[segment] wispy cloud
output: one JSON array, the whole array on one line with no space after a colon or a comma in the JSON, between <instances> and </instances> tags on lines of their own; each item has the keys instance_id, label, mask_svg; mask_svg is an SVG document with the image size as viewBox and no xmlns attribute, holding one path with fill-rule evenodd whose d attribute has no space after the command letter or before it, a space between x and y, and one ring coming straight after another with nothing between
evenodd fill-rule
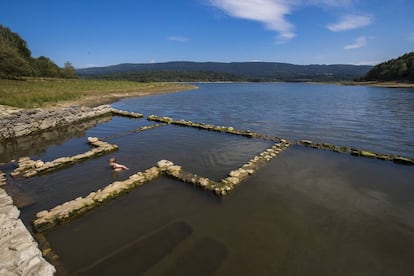
<instances>
[{"instance_id":1,"label":"wispy cloud","mask_svg":"<svg viewBox=\"0 0 414 276\"><path fill-rule=\"evenodd\" d=\"M306 7L312 6L316 6L323 9L327 8L330 9L334 8L339 9L348 8L354 6L360 0L208 0L211 5L224 12L228 15L233 17L260 22L268 29L278 33L278 42L285 42L290 40L296 36L295 27L287 18L287 15L291 14L296 10ZM349 30L363 27L369 25L373 22L373 17L368 15L344 15L338 22L330 24L326 27L330 30L336 32Z\"/></svg>"},{"instance_id":2,"label":"wispy cloud","mask_svg":"<svg viewBox=\"0 0 414 276\"><path fill-rule=\"evenodd\" d=\"M345 31L359 28L364 27L370 25L373 21L373 20L372 16L358 15L344 15L338 22L331 24L327 25L327 28L332 31L335 32Z\"/></svg>"},{"instance_id":3,"label":"wispy cloud","mask_svg":"<svg viewBox=\"0 0 414 276\"><path fill-rule=\"evenodd\" d=\"M231 16L244 19L256 21L264 24L267 29L278 32L279 34L278 38L280 43L281 42L289 40L295 37L294 26L286 20L285 16L291 13L292 6L288 4L288 1L266 0L210 0L211 4Z\"/></svg>"},{"instance_id":4,"label":"wispy cloud","mask_svg":"<svg viewBox=\"0 0 414 276\"><path fill-rule=\"evenodd\" d=\"M367 37L363 36L356 38L354 42L345 46L344 49L347 50L357 49L363 47L367 45Z\"/></svg>"},{"instance_id":5,"label":"wispy cloud","mask_svg":"<svg viewBox=\"0 0 414 276\"><path fill-rule=\"evenodd\" d=\"M189 41L189 38L181 36L170 36L166 38L168 39L167 40L171 41L180 42L185 42Z\"/></svg>"}]
</instances>

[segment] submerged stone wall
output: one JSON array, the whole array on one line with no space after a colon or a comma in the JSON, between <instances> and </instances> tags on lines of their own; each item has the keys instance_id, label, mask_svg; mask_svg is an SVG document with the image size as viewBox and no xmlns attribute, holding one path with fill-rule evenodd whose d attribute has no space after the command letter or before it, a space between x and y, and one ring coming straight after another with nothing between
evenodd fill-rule
<instances>
[{"instance_id":1,"label":"submerged stone wall","mask_svg":"<svg viewBox=\"0 0 414 276\"><path fill-rule=\"evenodd\" d=\"M19 218L20 212L13 204L11 197L7 195L4 189L0 187L0 275L46 275L44 276L54 275L56 269L44 259L38 245L34 240L30 233L25 227L23 223ZM0 186L5 185L6 183L3 172L0 172Z\"/></svg>"},{"instance_id":2,"label":"submerged stone wall","mask_svg":"<svg viewBox=\"0 0 414 276\"><path fill-rule=\"evenodd\" d=\"M138 132L169 124L183 126L244 136L250 138L264 139L279 142L251 159L241 167L229 172L228 176L218 182L209 179L186 171L182 167L167 160L158 161L157 165L146 170L132 175L127 180L114 182L103 188L84 197L79 197L49 210L39 211L33 224L36 232L42 232L82 214L118 196L164 175L195 186L221 197L226 196L242 182L286 149L293 143L299 145L338 152L349 153L355 156L359 156L393 161L400 164L414 165L414 159L397 156L380 154L346 147L340 147L326 143L315 143L309 140L292 141L257 133L247 130L238 130L232 127L219 126L169 118L150 115L147 120L162 123L142 127L129 132ZM20 213L4 190L0 187L0 275L53 275L56 269L44 260L37 244L18 217ZM46 129L67 125L107 114L137 118L142 118L143 114L113 109L108 106L102 106L95 108L69 108L58 110L15 110L2 116L0 124L0 140L18 137ZM27 177L46 172L115 150L118 146L100 141L96 138L87 138L93 149L85 153L69 157L62 157L50 162L36 161L27 157L19 159L19 166L11 175L16 176L21 175ZM51 249L45 246L44 255L53 255L51 259L57 257L51 253ZM0 186L5 184L5 177L0 171Z\"/></svg>"},{"instance_id":3,"label":"submerged stone wall","mask_svg":"<svg viewBox=\"0 0 414 276\"><path fill-rule=\"evenodd\" d=\"M62 167L70 165L86 159L95 157L107 153L114 151L118 149L117 145L112 144L102 141L95 137L88 137L88 143L92 146L91 150L84 153L78 154L71 157L62 157L49 162L44 162L41 160L32 160L28 157L23 157L18 160L18 167L10 174L14 177L18 176L31 177L35 175L52 171Z\"/></svg>"},{"instance_id":4,"label":"submerged stone wall","mask_svg":"<svg viewBox=\"0 0 414 276\"><path fill-rule=\"evenodd\" d=\"M309 140L299 140L297 144L317 149L321 149L326 150L343 153L348 153L354 156L358 156L368 158L383 160L393 161L394 163L406 165L414 165L414 159L412 158L405 157L393 155L384 154L372 152L366 150L351 148L344 146L337 146L327 143L316 143Z\"/></svg>"},{"instance_id":5,"label":"submerged stone wall","mask_svg":"<svg viewBox=\"0 0 414 276\"><path fill-rule=\"evenodd\" d=\"M144 115L140 113L131 112L117 109L113 108L111 108L111 111L113 115L123 116L127 117L136 118L142 118Z\"/></svg>"},{"instance_id":6,"label":"submerged stone wall","mask_svg":"<svg viewBox=\"0 0 414 276\"><path fill-rule=\"evenodd\" d=\"M116 181L102 189L91 193L85 197L79 197L73 200L57 206L50 210L44 210L37 213L36 218L33 224L36 231L41 232L49 229L70 219L81 215L105 202L155 179L162 175L170 176L183 182L191 184L222 197L228 195L233 189L250 175L254 174L257 170L275 157L284 150L289 147L289 143L277 143L256 156L250 160L240 168L231 171L227 177L219 182L216 182L206 177L198 176L192 173L184 171L181 166L177 165L170 161L166 160L159 161L156 166L150 168L144 171L134 174L124 181Z\"/></svg>"},{"instance_id":7,"label":"submerged stone wall","mask_svg":"<svg viewBox=\"0 0 414 276\"><path fill-rule=\"evenodd\" d=\"M222 197L226 196L238 186L242 182L258 170L269 162L279 154L291 145L287 142L277 143L251 159L241 167L231 171L227 177L218 182L212 181L206 177L198 176L189 172L184 171L181 166L177 166L169 161L161 161L157 163L163 173L167 175L175 178L183 182L188 183L207 191L212 192L217 195Z\"/></svg>"},{"instance_id":8,"label":"submerged stone wall","mask_svg":"<svg viewBox=\"0 0 414 276\"><path fill-rule=\"evenodd\" d=\"M169 117L162 117L154 115L149 115L147 119L151 121L155 121L170 124L181 126L192 127L212 131L222 132L232 134L239 135L252 138L257 138L275 141L287 141L280 138L262 134L256 133L249 130L240 130L233 128L235 127L217 126L212 124L196 123L191 121L183 120L185 119L176 120Z\"/></svg>"},{"instance_id":9,"label":"submerged stone wall","mask_svg":"<svg viewBox=\"0 0 414 276\"><path fill-rule=\"evenodd\" d=\"M244 136L252 138L256 138L274 141L279 141L283 143L290 143L303 146L333 151L343 153L349 153L355 156L384 160L393 161L394 163L406 165L414 165L414 158L405 157L394 155L390 155L372 152L365 150L333 145L328 143L316 143L309 140L289 141L286 139L271 136L253 132L246 130L239 130L232 127L216 126L211 124L195 123L191 121L187 121L182 119L178 120L168 117L162 117L154 115L149 115L147 120L182 126L195 127L195 128L221 132Z\"/></svg>"},{"instance_id":10,"label":"submerged stone wall","mask_svg":"<svg viewBox=\"0 0 414 276\"><path fill-rule=\"evenodd\" d=\"M160 176L160 170L156 167L152 167L143 172L139 172L131 176L126 181L117 181L95 192L91 192L87 197L79 197L73 200L57 206L50 210L49 211L45 210L37 213L36 218L33 224L36 231L40 232L51 228L73 217L81 215L89 210L98 206L104 202L112 199L132 189L140 186Z\"/></svg>"}]
</instances>

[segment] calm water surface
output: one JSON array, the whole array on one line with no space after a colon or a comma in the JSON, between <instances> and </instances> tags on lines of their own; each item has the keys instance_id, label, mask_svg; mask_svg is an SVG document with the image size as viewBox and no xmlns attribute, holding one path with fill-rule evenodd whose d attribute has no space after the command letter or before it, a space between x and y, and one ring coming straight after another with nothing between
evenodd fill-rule
<instances>
[{"instance_id":1,"label":"calm water surface","mask_svg":"<svg viewBox=\"0 0 414 276\"><path fill-rule=\"evenodd\" d=\"M158 179L47 233L46 237L69 275L414 275L414 167L295 146L284 152L242 184L228 197L221 199L186 184L164 177ZM413 90L300 84L200 84L200 89L171 94L123 100L112 105L118 108L140 112L240 128L295 139L309 139L413 157L414 95ZM94 136L120 146L119 151L44 175L27 179L9 179L8 189L15 199L27 201L21 209L21 217L29 229L36 213L97 190L116 180L126 179L133 173L147 169L161 159L169 159L196 174L219 180L260 152L272 145L269 141L258 140L226 134L169 125L141 132L134 132L137 128L154 123L146 120L112 117L0 144L0 163L26 155L34 159L50 160L67 155L74 155L89 149L85 138ZM108 166L108 159L111 155L131 168L115 175ZM0 169L9 174L14 168L15 163L5 163Z\"/></svg>"},{"instance_id":2,"label":"calm water surface","mask_svg":"<svg viewBox=\"0 0 414 276\"><path fill-rule=\"evenodd\" d=\"M228 197L221 200L183 183L166 178L162 178L102 207L71 223L48 233L47 238L66 265L69 273L84 273L88 275L235 275L411 275L414 271L414 205L412 199L414 192L414 172L411 168L378 161L303 148L291 148L239 187Z\"/></svg>"},{"instance_id":3,"label":"calm water surface","mask_svg":"<svg viewBox=\"0 0 414 276\"><path fill-rule=\"evenodd\" d=\"M233 84L197 84L200 88L196 90L173 94L123 100L112 105L118 108L140 112L146 115L154 114L178 119L182 118L198 122L205 122L219 125L224 124L242 129L248 129L267 134L294 139L309 139L316 141L361 148L378 152L414 157L414 89L400 89L378 88L363 86L346 86L319 84L268 83L264 84Z\"/></svg>"}]
</instances>

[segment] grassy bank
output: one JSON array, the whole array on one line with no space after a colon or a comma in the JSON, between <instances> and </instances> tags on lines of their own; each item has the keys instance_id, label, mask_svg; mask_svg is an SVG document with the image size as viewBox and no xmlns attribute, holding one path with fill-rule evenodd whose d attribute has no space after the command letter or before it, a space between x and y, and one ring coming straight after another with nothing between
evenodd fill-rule
<instances>
[{"instance_id":1,"label":"grassy bank","mask_svg":"<svg viewBox=\"0 0 414 276\"><path fill-rule=\"evenodd\" d=\"M63 79L38 79L10 80L0 79L0 104L5 105L22 108L44 107L49 106L60 105L79 104L91 106L112 102L120 98L164 93L190 89L196 88L190 85L170 83L142 83L127 81L86 80L82 79L75 79L71 80Z\"/></svg>"}]
</instances>

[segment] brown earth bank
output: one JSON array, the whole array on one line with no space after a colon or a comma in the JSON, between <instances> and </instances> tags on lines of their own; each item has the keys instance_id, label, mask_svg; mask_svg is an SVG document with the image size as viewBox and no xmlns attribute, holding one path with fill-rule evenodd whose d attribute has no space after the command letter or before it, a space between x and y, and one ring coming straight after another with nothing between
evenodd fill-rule
<instances>
[{"instance_id":1,"label":"brown earth bank","mask_svg":"<svg viewBox=\"0 0 414 276\"><path fill-rule=\"evenodd\" d=\"M390 81L386 82L376 81L363 81L359 82L342 82L339 84L348 85L363 85L376 87L393 88L414 88L414 83L410 82L402 82Z\"/></svg>"},{"instance_id":2,"label":"brown earth bank","mask_svg":"<svg viewBox=\"0 0 414 276\"><path fill-rule=\"evenodd\" d=\"M77 100L61 102L52 106L57 107L66 107L76 105L90 107L96 107L100 105L109 104L121 99L134 97L138 97L154 95L172 93L188 90L193 90L198 88L197 86L188 84L177 84L171 83L161 87L156 87L156 89L152 89L140 90L132 92L113 92L102 94L91 95L85 96Z\"/></svg>"}]
</instances>

